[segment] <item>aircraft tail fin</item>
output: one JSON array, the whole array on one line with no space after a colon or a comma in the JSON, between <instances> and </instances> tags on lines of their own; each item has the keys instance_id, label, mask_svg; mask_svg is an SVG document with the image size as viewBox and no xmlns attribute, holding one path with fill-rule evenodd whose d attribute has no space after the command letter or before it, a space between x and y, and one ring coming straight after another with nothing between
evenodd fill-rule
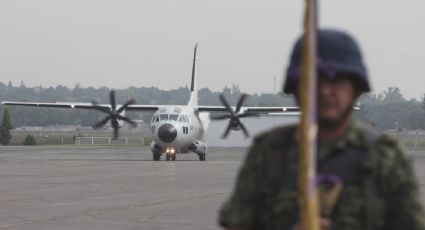
<instances>
[{"instance_id":1,"label":"aircraft tail fin","mask_svg":"<svg viewBox=\"0 0 425 230\"><path fill-rule=\"evenodd\" d=\"M197 61L197 51L198 45L197 43L195 44L193 61L192 70L192 74L190 92L190 98L188 104L189 106L193 106L194 107L198 105L198 91L196 83L197 73L196 63Z\"/></svg>"}]
</instances>

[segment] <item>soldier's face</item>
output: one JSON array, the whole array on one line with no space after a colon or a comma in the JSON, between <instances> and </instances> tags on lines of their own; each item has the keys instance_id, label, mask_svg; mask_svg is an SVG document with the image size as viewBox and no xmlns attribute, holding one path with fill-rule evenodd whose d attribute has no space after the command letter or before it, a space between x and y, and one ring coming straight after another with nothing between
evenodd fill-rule
<instances>
[{"instance_id":1,"label":"soldier's face","mask_svg":"<svg viewBox=\"0 0 425 230\"><path fill-rule=\"evenodd\" d=\"M342 74L338 74L335 78L319 77L318 88L318 115L319 123L323 125L337 125L341 121L345 119L351 112L353 104L357 97L357 91L352 80L350 76Z\"/></svg>"}]
</instances>

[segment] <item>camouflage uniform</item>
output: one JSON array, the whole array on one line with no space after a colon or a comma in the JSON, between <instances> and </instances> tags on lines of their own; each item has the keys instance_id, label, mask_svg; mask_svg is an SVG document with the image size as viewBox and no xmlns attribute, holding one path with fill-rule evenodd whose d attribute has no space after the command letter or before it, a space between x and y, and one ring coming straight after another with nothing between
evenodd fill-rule
<instances>
[{"instance_id":1,"label":"camouflage uniform","mask_svg":"<svg viewBox=\"0 0 425 230\"><path fill-rule=\"evenodd\" d=\"M364 229L368 230L377 229L425 229L423 210L418 198L416 181L409 163L398 142L387 135L377 135L373 143L369 143L365 127L353 119L347 131L338 141L331 143L318 143L318 154L317 158L320 169L320 164L344 153L345 149L358 149L365 153L355 168L353 175L350 179L344 182L343 188L335 207L330 216L332 223L332 229L341 229L345 230ZM247 229L289 229L298 222L297 199L297 154L295 137L296 127L280 127L259 136L255 140L240 170L232 196L223 206L219 214L219 223L223 226L235 226Z\"/></svg>"}]
</instances>

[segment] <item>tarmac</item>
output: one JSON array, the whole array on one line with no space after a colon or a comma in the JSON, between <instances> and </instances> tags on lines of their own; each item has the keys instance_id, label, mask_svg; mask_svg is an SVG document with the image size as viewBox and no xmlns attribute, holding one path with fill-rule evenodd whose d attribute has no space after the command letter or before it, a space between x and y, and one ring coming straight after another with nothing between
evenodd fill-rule
<instances>
[{"instance_id":1,"label":"tarmac","mask_svg":"<svg viewBox=\"0 0 425 230\"><path fill-rule=\"evenodd\" d=\"M234 179L245 152L244 148L210 148L206 161L200 162L196 154L178 155L176 161L164 161L154 162L149 147L138 146L128 147L80 146L50 146L25 147L11 146L0 148L0 229L41 230L103 230L107 229L144 230L179 229L183 230L220 229L217 225L217 211L232 189Z\"/></svg>"},{"instance_id":2,"label":"tarmac","mask_svg":"<svg viewBox=\"0 0 425 230\"><path fill-rule=\"evenodd\" d=\"M164 229L185 230L220 229L217 223L217 212L232 190L235 177L246 152L246 148L210 148L205 162L200 162L195 154L178 155L176 161L165 161L153 162L149 147L134 146L130 147L80 146L39 146L33 147L1 146L0 154L0 229L39 230L118 230L160 230ZM421 191L425 190L425 150L409 150L420 183ZM422 192L421 199L425 200Z\"/></svg>"}]
</instances>

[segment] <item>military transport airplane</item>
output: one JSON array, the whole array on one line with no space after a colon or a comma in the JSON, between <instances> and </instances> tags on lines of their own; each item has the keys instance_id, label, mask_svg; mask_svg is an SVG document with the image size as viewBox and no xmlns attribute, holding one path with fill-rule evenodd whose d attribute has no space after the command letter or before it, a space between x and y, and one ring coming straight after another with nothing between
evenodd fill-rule
<instances>
[{"instance_id":1,"label":"military transport airplane","mask_svg":"<svg viewBox=\"0 0 425 230\"><path fill-rule=\"evenodd\" d=\"M241 121L241 118L273 113L274 114L295 115L299 113L299 107L242 107L246 97L245 93L240 97L235 107L230 106L225 97L220 95L220 100L223 106L210 106L198 105L198 92L196 84L197 66L197 45L196 43L194 51L190 92L190 98L187 105L145 105L135 104L134 98L121 105L117 105L114 91L110 91L110 104L99 104L94 101L91 103L69 103L16 102L6 101L1 103L7 105L41 107L88 109L97 110L108 114L105 118L93 126L93 128L99 128L109 123L114 131L114 137L118 138L118 131L123 121L133 126L137 124L125 116L125 111L148 111L155 112L151 120L150 125L153 136L153 140L150 144L154 162L159 160L164 153L166 160L176 160L176 154L182 154L192 152L196 153L199 157L200 162L206 160L207 147L205 134L210 120L229 120L228 125L222 137L225 138L231 130L242 130L245 136L249 135L247 129ZM210 113L216 114L210 117Z\"/></svg>"}]
</instances>

